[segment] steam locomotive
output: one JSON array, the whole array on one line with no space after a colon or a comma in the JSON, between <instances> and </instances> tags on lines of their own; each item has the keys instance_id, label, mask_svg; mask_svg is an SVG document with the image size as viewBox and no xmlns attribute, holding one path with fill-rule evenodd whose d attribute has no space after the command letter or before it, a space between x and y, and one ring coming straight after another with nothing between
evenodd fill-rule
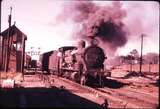
<instances>
[{"instance_id":1,"label":"steam locomotive","mask_svg":"<svg viewBox=\"0 0 160 109\"><path fill-rule=\"evenodd\" d=\"M80 41L78 45L78 47L74 46L68 46L60 47L58 50L52 51L42 54L41 59L41 67L42 71L46 72L70 79L74 81L83 85L89 85L87 86L94 85L103 86L104 74L104 62L106 58L103 49L99 47L95 40L94 39L91 43L91 45L85 48L85 43L84 41Z\"/></svg>"}]
</instances>

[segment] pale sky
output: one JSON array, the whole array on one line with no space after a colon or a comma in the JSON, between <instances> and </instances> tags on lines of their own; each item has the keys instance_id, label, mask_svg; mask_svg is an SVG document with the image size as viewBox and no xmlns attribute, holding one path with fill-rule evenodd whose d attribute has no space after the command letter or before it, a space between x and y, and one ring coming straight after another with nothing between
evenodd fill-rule
<instances>
[{"instance_id":1,"label":"pale sky","mask_svg":"<svg viewBox=\"0 0 160 109\"><path fill-rule=\"evenodd\" d=\"M10 10L10 6L12 6L12 25L16 20L16 25L21 31L27 35L27 38L26 51L30 51L30 47L35 47L36 50L39 47L41 47L41 51L44 52L57 49L58 48L62 46L69 45L73 45L77 42L71 38L74 31L75 25L74 23L70 21L66 21L61 23L57 23L56 20L58 14L62 11L63 5L63 4L67 2L56 0L3 0L2 3L2 31L4 31L7 27L8 29L8 17ZM125 19L124 17L124 22L128 28L130 32L130 37L126 45L118 49L116 53L117 54L121 55L121 54L125 55L129 53L132 49L137 49L140 53L140 37L141 33L144 33L148 36L144 38L144 53L150 52L154 52L159 53L159 6L158 2L147 2L132 1L124 2L123 0L122 4L124 9L126 9L127 15ZM110 4L110 2L100 1L94 1L98 4Z\"/></svg>"}]
</instances>

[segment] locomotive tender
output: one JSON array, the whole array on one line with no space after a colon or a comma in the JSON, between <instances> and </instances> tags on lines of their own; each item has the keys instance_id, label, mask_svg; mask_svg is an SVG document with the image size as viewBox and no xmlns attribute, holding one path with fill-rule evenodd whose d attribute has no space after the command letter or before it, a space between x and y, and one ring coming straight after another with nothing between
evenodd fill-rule
<instances>
[{"instance_id":1,"label":"locomotive tender","mask_svg":"<svg viewBox=\"0 0 160 109\"><path fill-rule=\"evenodd\" d=\"M83 85L96 85L101 86L103 85L104 73L104 64L105 58L106 60L105 54L102 48L98 46L99 45L95 43L95 40L92 40L91 45L85 48L85 43L84 41L80 41L78 45L78 47L72 46L66 46L62 47L57 50L53 51L51 55L47 55L49 56L49 60L46 60L48 64L48 73L50 73L63 77L70 79L74 81Z\"/></svg>"}]
</instances>

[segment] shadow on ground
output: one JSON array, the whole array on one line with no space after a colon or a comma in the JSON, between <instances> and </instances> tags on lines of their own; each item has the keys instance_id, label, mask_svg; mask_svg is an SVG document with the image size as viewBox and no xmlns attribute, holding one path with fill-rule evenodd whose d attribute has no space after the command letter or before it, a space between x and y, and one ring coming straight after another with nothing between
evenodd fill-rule
<instances>
[{"instance_id":1,"label":"shadow on ground","mask_svg":"<svg viewBox=\"0 0 160 109\"><path fill-rule=\"evenodd\" d=\"M123 86L128 85L130 84L120 82L116 80L108 79L109 78L105 79L104 80L104 87L115 88L115 89L118 88L125 87Z\"/></svg>"},{"instance_id":2,"label":"shadow on ground","mask_svg":"<svg viewBox=\"0 0 160 109\"><path fill-rule=\"evenodd\" d=\"M131 85L129 84L120 82L120 81L115 80L104 77L102 78L103 82L103 85L101 86L99 84L99 79L96 80L90 77L88 80L89 80L87 84L88 86L96 88L94 87L98 88L97 87L102 87L115 88L115 89L118 88L124 87L126 85Z\"/></svg>"},{"instance_id":3,"label":"shadow on ground","mask_svg":"<svg viewBox=\"0 0 160 109\"><path fill-rule=\"evenodd\" d=\"M79 96L73 94L63 89L55 88L57 87L54 87L50 88L21 88L5 89L1 89L0 92L1 97L0 98L0 105L3 107L39 107L43 107L60 108L102 108L100 105L86 99Z\"/></svg>"}]
</instances>

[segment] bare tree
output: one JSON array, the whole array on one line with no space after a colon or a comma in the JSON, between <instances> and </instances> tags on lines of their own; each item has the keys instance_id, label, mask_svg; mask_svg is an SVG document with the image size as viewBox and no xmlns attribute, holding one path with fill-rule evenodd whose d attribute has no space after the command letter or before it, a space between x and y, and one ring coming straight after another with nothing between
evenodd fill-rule
<instances>
[{"instance_id":1,"label":"bare tree","mask_svg":"<svg viewBox=\"0 0 160 109\"><path fill-rule=\"evenodd\" d=\"M139 54L137 50L135 49L133 49L130 53L130 54L133 58L132 63L133 64L137 63L139 59Z\"/></svg>"}]
</instances>

